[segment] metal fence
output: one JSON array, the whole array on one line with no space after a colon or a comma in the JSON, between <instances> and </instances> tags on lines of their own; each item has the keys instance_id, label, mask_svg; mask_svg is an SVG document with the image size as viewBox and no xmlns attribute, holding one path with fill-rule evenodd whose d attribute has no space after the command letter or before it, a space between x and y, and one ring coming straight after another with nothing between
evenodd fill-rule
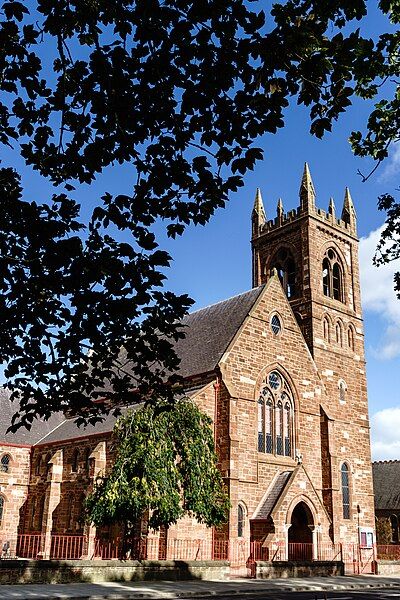
<instances>
[{"instance_id":1,"label":"metal fence","mask_svg":"<svg viewBox=\"0 0 400 600\"><path fill-rule=\"evenodd\" d=\"M104 560L171 560L194 561L205 560L212 561L227 560L233 569L251 565L262 560L270 562L291 560L304 561L343 561L347 572L354 573L373 572L375 560L400 560L400 545L377 545L372 548L364 548L355 543L351 544L334 543L302 544L287 543L280 541L267 544L260 541L250 541L243 539L224 540L204 539L175 539L171 537L164 539L158 537L113 539L96 538L90 548L87 537L83 535L52 535L48 557L55 560L99 559ZM0 559L22 558L35 560L44 558L45 540L43 534L37 533L21 534L13 539L0 538Z\"/></svg>"}]
</instances>

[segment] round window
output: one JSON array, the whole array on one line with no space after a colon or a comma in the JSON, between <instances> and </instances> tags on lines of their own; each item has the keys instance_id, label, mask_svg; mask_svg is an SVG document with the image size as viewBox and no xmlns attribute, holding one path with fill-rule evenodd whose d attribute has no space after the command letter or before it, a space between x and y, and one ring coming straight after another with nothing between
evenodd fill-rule
<instances>
[{"instance_id":1,"label":"round window","mask_svg":"<svg viewBox=\"0 0 400 600\"><path fill-rule=\"evenodd\" d=\"M274 371L273 371L269 374L268 379L268 383L270 387L274 390L278 389L281 385L281 378L278 372Z\"/></svg>"},{"instance_id":2,"label":"round window","mask_svg":"<svg viewBox=\"0 0 400 600\"><path fill-rule=\"evenodd\" d=\"M274 335L278 335L281 330L281 323L279 318L277 315L273 315L270 322L272 331Z\"/></svg>"}]
</instances>

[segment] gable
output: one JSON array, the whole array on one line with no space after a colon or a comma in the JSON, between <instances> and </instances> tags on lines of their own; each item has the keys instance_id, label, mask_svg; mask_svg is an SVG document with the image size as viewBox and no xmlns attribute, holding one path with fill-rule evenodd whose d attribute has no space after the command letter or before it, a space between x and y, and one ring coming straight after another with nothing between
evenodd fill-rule
<instances>
[{"instance_id":1,"label":"gable","mask_svg":"<svg viewBox=\"0 0 400 600\"><path fill-rule=\"evenodd\" d=\"M179 374L184 377L205 373L215 369L222 356L265 287L262 285L247 292L191 313L184 318L183 323L185 327L185 338L178 341L174 347L181 360Z\"/></svg>"}]
</instances>

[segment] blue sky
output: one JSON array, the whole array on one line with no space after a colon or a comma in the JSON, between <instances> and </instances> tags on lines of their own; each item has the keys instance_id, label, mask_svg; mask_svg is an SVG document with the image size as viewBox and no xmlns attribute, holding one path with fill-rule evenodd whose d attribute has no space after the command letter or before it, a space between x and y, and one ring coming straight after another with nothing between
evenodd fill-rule
<instances>
[{"instance_id":1,"label":"blue sky","mask_svg":"<svg viewBox=\"0 0 400 600\"><path fill-rule=\"evenodd\" d=\"M309 135L309 121L307 111L292 104L286 113L285 128L275 135L267 135L258 143L265 151L264 161L259 163L254 171L246 176L245 187L233 196L225 209L219 211L206 227L189 227L183 237L174 241L166 240L165 245L174 259L168 274L167 287L179 293L188 293L196 302L198 308L251 288L250 216L256 188L261 188L268 218L275 217L277 199L281 196L286 211L298 206L298 192L304 161L309 163L317 195L317 206L327 209L330 196L334 196L337 212L341 210L345 186L350 188L357 212L363 288L367 369L370 410L372 416L374 458L400 458L400 410L398 376L400 349L400 300L395 299L392 281L394 266L378 270L371 264L373 252L384 217L376 208L377 196L384 192L395 192L400 171L400 151L393 147L390 159L364 184L356 170L368 173L373 165L369 160L354 158L347 140L353 129L364 129L371 105L359 100L346 113L322 141ZM79 189L79 199L89 208L106 190L114 194L130 192L134 174L130 166L108 169L91 187L83 186ZM50 188L37 174L23 167L21 160L7 151L2 155L5 164L12 164L23 173L26 198L44 199ZM381 22L378 18L369 18L364 27L370 34Z\"/></svg>"}]
</instances>

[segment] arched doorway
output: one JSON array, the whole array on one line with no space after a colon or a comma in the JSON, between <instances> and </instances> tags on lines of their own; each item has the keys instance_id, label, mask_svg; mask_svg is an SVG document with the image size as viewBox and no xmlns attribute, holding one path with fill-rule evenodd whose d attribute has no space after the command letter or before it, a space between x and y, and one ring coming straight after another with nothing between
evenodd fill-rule
<instances>
[{"instance_id":1,"label":"arched doorway","mask_svg":"<svg viewBox=\"0 0 400 600\"><path fill-rule=\"evenodd\" d=\"M297 504L293 510L291 518L291 523L288 532L288 560L311 560L313 556L313 536L312 532L314 527L314 521L311 511L305 502L302 501Z\"/></svg>"}]
</instances>

